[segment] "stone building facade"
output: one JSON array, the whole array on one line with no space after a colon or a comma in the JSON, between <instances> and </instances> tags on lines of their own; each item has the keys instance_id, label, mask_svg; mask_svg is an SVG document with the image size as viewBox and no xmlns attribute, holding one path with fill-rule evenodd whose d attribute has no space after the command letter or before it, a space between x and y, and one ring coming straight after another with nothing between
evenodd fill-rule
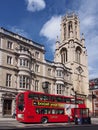
<instances>
[{"instance_id":1,"label":"stone building facade","mask_svg":"<svg viewBox=\"0 0 98 130\"><path fill-rule=\"evenodd\" d=\"M53 94L57 94L70 96L74 95L74 92L77 92L77 96L81 96L86 99L87 99L89 93L88 88L89 84L88 83L88 74L87 55L86 46L85 48L84 41L85 41L84 37L80 38L80 32L79 21L78 17L74 14L68 14L62 18L61 25L61 39L56 41L56 46L54 58L54 61L52 62L45 59L45 50L44 46L40 44L26 38L2 28L0 28L0 77L0 116L11 116L15 108L15 98L18 92L29 90L36 91L38 91ZM90 104L90 100L86 101Z\"/></svg>"},{"instance_id":2,"label":"stone building facade","mask_svg":"<svg viewBox=\"0 0 98 130\"><path fill-rule=\"evenodd\" d=\"M90 93L92 100L92 115L94 116L98 116L98 78L92 78L94 79L90 79L89 82L89 88L91 95Z\"/></svg>"},{"instance_id":3,"label":"stone building facade","mask_svg":"<svg viewBox=\"0 0 98 130\"><path fill-rule=\"evenodd\" d=\"M54 62L61 62L67 67L71 68L72 76L71 74L72 84L72 88L77 94L77 96L82 97L85 99L87 105L90 109L91 112L92 110L92 106L90 94L89 88L88 67L88 59L87 50L85 46L85 39L83 34L83 32L81 36L80 33L80 24L78 16L74 14L68 14L62 18L61 25L61 38L60 42L58 41L56 45L56 51L55 55Z\"/></svg>"}]
</instances>

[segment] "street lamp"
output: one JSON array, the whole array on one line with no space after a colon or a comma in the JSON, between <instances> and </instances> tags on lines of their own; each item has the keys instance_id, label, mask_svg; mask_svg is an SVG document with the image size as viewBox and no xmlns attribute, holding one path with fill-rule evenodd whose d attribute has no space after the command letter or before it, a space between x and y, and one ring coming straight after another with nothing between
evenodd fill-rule
<instances>
[{"instance_id":1,"label":"street lamp","mask_svg":"<svg viewBox=\"0 0 98 130\"><path fill-rule=\"evenodd\" d=\"M77 99L77 92L73 89L75 88L70 89L73 91L75 95L74 94L75 100L75 107L76 109Z\"/></svg>"},{"instance_id":2,"label":"street lamp","mask_svg":"<svg viewBox=\"0 0 98 130\"><path fill-rule=\"evenodd\" d=\"M74 119L76 124L77 122L76 111L77 105L76 107L77 103L77 92L73 89L75 88L70 89L74 92L75 102L74 115Z\"/></svg>"}]
</instances>

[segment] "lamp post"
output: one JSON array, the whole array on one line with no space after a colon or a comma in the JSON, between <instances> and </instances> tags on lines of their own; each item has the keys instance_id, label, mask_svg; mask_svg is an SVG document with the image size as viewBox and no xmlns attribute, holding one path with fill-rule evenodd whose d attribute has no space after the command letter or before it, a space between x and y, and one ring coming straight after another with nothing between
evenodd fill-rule
<instances>
[{"instance_id":1,"label":"lamp post","mask_svg":"<svg viewBox=\"0 0 98 130\"><path fill-rule=\"evenodd\" d=\"M74 92L75 102L75 108L78 108L76 107L77 103L77 92L73 89L75 88L70 89ZM74 116L76 115L76 109L75 111L75 115Z\"/></svg>"},{"instance_id":2,"label":"lamp post","mask_svg":"<svg viewBox=\"0 0 98 130\"><path fill-rule=\"evenodd\" d=\"M75 88L70 89L74 92L75 102L74 115L75 124L77 124L77 122L76 111L77 105L76 107L77 103L77 92L73 89Z\"/></svg>"},{"instance_id":3,"label":"lamp post","mask_svg":"<svg viewBox=\"0 0 98 130\"><path fill-rule=\"evenodd\" d=\"M73 89L75 88L70 89L74 92L75 102L75 104L77 104L77 100L76 102L77 98L77 92Z\"/></svg>"},{"instance_id":4,"label":"lamp post","mask_svg":"<svg viewBox=\"0 0 98 130\"><path fill-rule=\"evenodd\" d=\"M77 92L75 90L75 107L76 109L77 99Z\"/></svg>"}]
</instances>

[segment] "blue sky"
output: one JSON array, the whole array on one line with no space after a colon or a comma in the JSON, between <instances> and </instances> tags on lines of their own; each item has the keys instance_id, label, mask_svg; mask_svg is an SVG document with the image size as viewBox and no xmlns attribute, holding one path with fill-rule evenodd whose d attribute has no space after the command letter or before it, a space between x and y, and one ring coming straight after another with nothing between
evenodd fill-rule
<instances>
[{"instance_id":1,"label":"blue sky","mask_svg":"<svg viewBox=\"0 0 98 130\"><path fill-rule=\"evenodd\" d=\"M90 78L94 78L98 77L98 0L0 0L0 26L1 26L9 30L19 34L39 43L45 46L46 53L45 55L47 60L53 60L54 53L55 47L55 43L57 35L58 35L60 39L60 27L61 17L65 15L68 12L74 12L79 15L80 23L80 27L81 33L84 33L85 39L85 43L87 50L88 55L89 75Z\"/></svg>"}]
</instances>

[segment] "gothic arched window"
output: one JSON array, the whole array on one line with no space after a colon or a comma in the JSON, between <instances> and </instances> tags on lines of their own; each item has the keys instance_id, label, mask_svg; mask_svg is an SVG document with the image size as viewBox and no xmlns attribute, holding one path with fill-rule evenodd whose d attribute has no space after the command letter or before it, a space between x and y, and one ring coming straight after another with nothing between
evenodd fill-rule
<instances>
[{"instance_id":1,"label":"gothic arched window","mask_svg":"<svg viewBox=\"0 0 98 130\"><path fill-rule=\"evenodd\" d=\"M82 51L80 47L77 47L76 50L76 60L79 64L81 61L81 53Z\"/></svg>"},{"instance_id":2,"label":"gothic arched window","mask_svg":"<svg viewBox=\"0 0 98 130\"><path fill-rule=\"evenodd\" d=\"M75 34L77 38L77 22L75 22Z\"/></svg>"},{"instance_id":3,"label":"gothic arched window","mask_svg":"<svg viewBox=\"0 0 98 130\"><path fill-rule=\"evenodd\" d=\"M70 37L70 31L72 31L72 22L71 20L68 24L68 37Z\"/></svg>"},{"instance_id":4,"label":"gothic arched window","mask_svg":"<svg viewBox=\"0 0 98 130\"><path fill-rule=\"evenodd\" d=\"M66 48L62 48L61 53L61 63L63 63L63 64L67 62L67 49Z\"/></svg>"},{"instance_id":5,"label":"gothic arched window","mask_svg":"<svg viewBox=\"0 0 98 130\"><path fill-rule=\"evenodd\" d=\"M64 24L64 39L66 39L66 24Z\"/></svg>"}]
</instances>

